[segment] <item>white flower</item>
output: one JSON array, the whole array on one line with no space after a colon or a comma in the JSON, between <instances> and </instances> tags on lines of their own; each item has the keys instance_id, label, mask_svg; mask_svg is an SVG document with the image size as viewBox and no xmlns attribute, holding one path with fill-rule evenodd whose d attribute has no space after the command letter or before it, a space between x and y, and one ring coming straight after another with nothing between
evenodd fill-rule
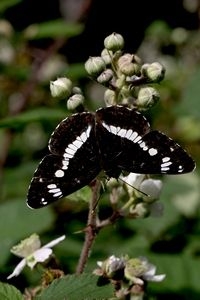
<instances>
[{"instance_id":1,"label":"white flower","mask_svg":"<svg viewBox=\"0 0 200 300\"><path fill-rule=\"evenodd\" d=\"M32 270L38 262L43 262L49 258L53 252L51 248L59 243L65 239L65 235L62 236L41 247L41 243L38 235L33 233L30 237L22 241L17 245L12 248L11 251L15 255L23 258L13 271L7 278L7 279L11 279L11 278L19 275L27 264Z\"/></svg>"},{"instance_id":2,"label":"white flower","mask_svg":"<svg viewBox=\"0 0 200 300\"><path fill-rule=\"evenodd\" d=\"M134 192L134 188L140 192L145 194L147 195L143 197L145 202L150 203L159 198L161 191L162 187L162 183L160 180L148 178L149 179L145 179L145 175L144 174L130 173L128 176L124 177L122 177L123 182L127 183L127 189L130 196L132 196L133 192Z\"/></svg>"},{"instance_id":3,"label":"white flower","mask_svg":"<svg viewBox=\"0 0 200 300\"><path fill-rule=\"evenodd\" d=\"M146 271L143 273L142 277L145 281L158 282L159 282L165 279L166 275L166 274L155 275L156 273L156 266L148 262L147 258L143 257L140 257L140 259L143 265L144 266L146 267Z\"/></svg>"},{"instance_id":4,"label":"white flower","mask_svg":"<svg viewBox=\"0 0 200 300\"><path fill-rule=\"evenodd\" d=\"M143 285L145 281L158 282L163 281L166 276L165 274L155 275L156 273L156 266L148 262L147 258L143 257L141 257L137 258L131 259L127 261L126 266L124 271L125 277L131 281L136 284Z\"/></svg>"}]
</instances>

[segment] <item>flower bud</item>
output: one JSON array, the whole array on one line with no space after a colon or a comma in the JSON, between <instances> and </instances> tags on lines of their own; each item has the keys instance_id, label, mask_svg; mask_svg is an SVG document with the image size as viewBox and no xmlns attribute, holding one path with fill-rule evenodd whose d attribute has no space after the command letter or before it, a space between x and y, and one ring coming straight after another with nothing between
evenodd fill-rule
<instances>
[{"instance_id":1,"label":"flower bud","mask_svg":"<svg viewBox=\"0 0 200 300\"><path fill-rule=\"evenodd\" d=\"M12 23L10 23L6 20L5 19L1 19L0 22L0 35L3 36L7 37L11 37L11 35L12 35L14 31L13 32L13 28L11 24Z\"/></svg>"},{"instance_id":2,"label":"flower bud","mask_svg":"<svg viewBox=\"0 0 200 300\"><path fill-rule=\"evenodd\" d=\"M88 74L92 76L97 76L105 70L106 66L106 65L102 57L90 57L85 63L85 68Z\"/></svg>"},{"instance_id":3,"label":"flower bud","mask_svg":"<svg viewBox=\"0 0 200 300\"><path fill-rule=\"evenodd\" d=\"M123 271L125 266L125 259L123 258L119 258L113 255L111 255L108 259L102 262L98 262L98 266L101 267L103 275L109 278L114 278L112 279L119 277L121 275L123 275Z\"/></svg>"},{"instance_id":4,"label":"flower bud","mask_svg":"<svg viewBox=\"0 0 200 300\"><path fill-rule=\"evenodd\" d=\"M109 81L113 78L113 74L114 75L112 70L111 69L107 69L101 73L97 78L97 82L101 84L105 84L109 82L111 82Z\"/></svg>"},{"instance_id":5,"label":"flower bud","mask_svg":"<svg viewBox=\"0 0 200 300\"><path fill-rule=\"evenodd\" d=\"M107 65L111 64L112 60L112 54L113 56L112 51L110 51L104 48L101 53L101 56L105 63Z\"/></svg>"},{"instance_id":6,"label":"flower bud","mask_svg":"<svg viewBox=\"0 0 200 300\"><path fill-rule=\"evenodd\" d=\"M63 98L65 97L68 98L72 91L72 84L71 80L65 77L61 77L63 78L58 78L57 80L53 81L50 82L50 89L52 97Z\"/></svg>"},{"instance_id":7,"label":"flower bud","mask_svg":"<svg viewBox=\"0 0 200 300\"><path fill-rule=\"evenodd\" d=\"M75 86L74 88L73 86L72 93L75 94L82 94L82 91L80 87Z\"/></svg>"},{"instance_id":8,"label":"flower bud","mask_svg":"<svg viewBox=\"0 0 200 300\"><path fill-rule=\"evenodd\" d=\"M155 201L155 200L159 199L162 187L162 181L160 180L152 179L148 178L150 179L146 179L141 183L140 187L140 190L148 195L148 197L145 197L144 200L145 202L150 203Z\"/></svg>"},{"instance_id":9,"label":"flower bud","mask_svg":"<svg viewBox=\"0 0 200 300\"><path fill-rule=\"evenodd\" d=\"M150 213L150 209L148 204L146 203L140 202L142 203L139 203L129 208L131 209L129 210L131 215L135 217L133 218L146 218Z\"/></svg>"},{"instance_id":10,"label":"flower bud","mask_svg":"<svg viewBox=\"0 0 200 300\"><path fill-rule=\"evenodd\" d=\"M150 80L149 81L157 83L163 80L165 74L165 70L164 66L157 62L155 62L151 64L144 64L141 69L141 73L146 77Z\"/></svg>"},{"instance_id":11,"label":"flower bud","mask_svg":"<svg viewBox=\"0 0 200 300\"><path fill-rule=\"evenodd\" d=\"M139 69L139 66L135 63L133 63L133 61L134 55L132 55L128 53L121 56L118 60L118 67L121 72L127 76L133 76L133 75L138 73Z\"/></svg>"},{"instance_id":12,"label":"flower bud","mask_svg":"<svg viewBox=\"0 0 200 300\"><path fill-rule=\"evenodd\" d=\"M155 89L151 87L144 87L140 89L138 93L138 96L135 102L135 105L142 110L145 110L150 108L155 105L158 101L160 97L159 92Z\"/></svg>"},{"instance_id":13,"label":"flower bud","mask_svg":"<svg viewBox=\"0 0 200 300\"><path fill-rule=\"evenodd\" d=\"M104 94L104 100L107 106L108 105L115 105L116 103L116 96L114 91L110 89L107 89Z\"/></svg>"},{"instance_id":14,"label":"flower bud","mask_svg":"<svg viewBox=\"0 0 200 300\"><path fill-rule=\"evenodd\" d=\"M124 41L123 36L117 33L112 33L112 34L106 37L104 41L104 44L105 48L114 52L118 51L119 50L123 49L124 45Z\"/></svg>"},{"instance_id":15,"label":"flower bud","mask_svg":"<svg viewBox=\"0 0 200 300\"><path fill-rule=\"evenodd\" d=\"M74 111L72 110L74 110L79 106L84 103L84 96L81 94L75 94L73 95L69 98L67 102L67 106L68 110Z\"/></svg>"}]
</instances>

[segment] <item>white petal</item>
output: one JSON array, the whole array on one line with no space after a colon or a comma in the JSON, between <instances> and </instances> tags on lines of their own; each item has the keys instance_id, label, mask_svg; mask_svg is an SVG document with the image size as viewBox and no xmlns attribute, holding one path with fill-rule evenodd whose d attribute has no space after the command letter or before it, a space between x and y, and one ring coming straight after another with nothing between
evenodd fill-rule
<instances>
[{"instance_id":1,"label":"white petal","mask_svg":"<svg viewBox=\"0 0 200 300\"><path fill-rule=\"evenodd\" d=\"M43 262L48 259L51 255L52 253L52 249L48 248L42 248L38 250L37 250L25 260L27 260L27 265L32 269L33 269L35 265L39 262Z\"/></svg>"},{"instance_id":2,"label":"white petal","mask_svg":"<svg viewBox=\"0 0 200 300\"><path fill-rule=\"evenodd\" d=\"M22 259L20 263L17 265L12 274L7 277L7 279L11 279L11 278L19 275L26 265L26 260L24 259Z\"/></svg>"},{"instance_id":3,"label":"white petal","mask_svg":"<svg viewBox=\"0 0 200 300\"><path fill-rule=\"evenodd\" d=\"M56 239L55 239L42 247L41 249L46 248L51 248L59 243L64 240L66 236L64 235L60 237Z\"/></svg>"},{"instance_id":4,"label":"white petal","mask_svg":"<svg viewBox=\"0 0 200 300\"><path fill-rule=\"evenodd\" d=\"M147 281L158 282L159 282L165 279L166 275L167 274L159 274L161 275L157 275L145 278Z\"/></svg>"}]
</instances>

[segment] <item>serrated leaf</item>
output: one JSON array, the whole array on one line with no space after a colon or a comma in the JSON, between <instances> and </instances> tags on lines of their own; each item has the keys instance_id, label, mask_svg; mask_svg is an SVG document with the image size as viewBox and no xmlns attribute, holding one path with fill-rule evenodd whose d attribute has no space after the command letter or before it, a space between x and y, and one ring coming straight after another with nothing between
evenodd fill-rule
<instances>
[{"instance_id":1,"label":"serrated leaf","mask_svg":"<svg viewBox=\"0 0 200 300\"><path fill-rule=\"evenodd\" d=\"M57 109L43 108L38 108L36 109L24 112L19 115L10 117L8 117L0 121L0 128L10 128L15 129L23 126L30 122L36 121L47 120L60 120L65 117L66 117L66 113L61 110Z\"/></svg>"},{"instance_id":2,"label":"serrated leaf","mask_svg":"<svg viewBox=\"0 0 200 300\"><path fill-rule=\"evenodd\" d=\"M54 38L68 38L73 37L79 34L83 31L83 25L76 23L69 23L65 21L62 19L56 19L58 20L53 20L46 22L45 22L38 24L33 24L31 25L27 28L26 29L24 33L25 38L30 39Z\"/></svg>"},{"instance_id":3,"label":"serrated leaf","mask_svg":"<svg viewBox=\"0 0 200 300\"><path fill-rule=\"evenodd\" d=\"M20 0L1 0L0 3L0 13L3 13L4 11L10 7L11 7L19 3L20 2L22 1Z\"/></svg>"},{"instance_id":4,"label":"serrated leaf","mask_svg":"<svg viewBox=\"0 0 200 300\"><path fill-rule=\"evenodd\" d=\"M88 274L82 274L80 275L69 275L62 278L56 280L45 290L35 299L38 300L61 300L66 299L75 300L79 299L80 300L93 300L91 299L100 300L109 298L114 295L114 288L110 285L98 286L98 277L94 275Z\"/></svg>"},{"instance_id":5,"label":"serrated leaf","mask_svg":"<svg viewBox=\"0 0 200 300\"><path fill-rule=\"evenodd\" d=\"M19 290L18 290L13 286L12 285L0 282L0 299L5 300L23 300L23 297Z\"/></svg>"}]
</instances>

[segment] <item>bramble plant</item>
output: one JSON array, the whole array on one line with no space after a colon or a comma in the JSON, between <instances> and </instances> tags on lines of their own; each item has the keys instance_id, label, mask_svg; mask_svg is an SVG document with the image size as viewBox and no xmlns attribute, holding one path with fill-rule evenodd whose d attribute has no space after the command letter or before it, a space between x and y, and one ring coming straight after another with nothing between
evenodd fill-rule
<instances>
[{"instance_id":1,"label":"bramble plant","mask_svg":"<svg viewBox=\"0 0 200 300\"><path fill-rule=\"evenodd\" d=\"M162 216L163 208L159 200L162 187L162 180L146 174L138 174L127 172L130 174L121 174L119 178L109 178L101 174L90 184L92 195L89 204L87 223L82 231L85 235L85 239L76 269L75 275L64 275L60 267L55 268L48 264L48 269L45 265L46 261L53 257L53 263L55 263L55 258L50 248L63 240L65 235L41 247L39 237L35 234L24 241L17 247L12 248L12 253L23 258L11 275L7 279L20 275L26 265L34 271L35 267L41 265L43 269L43 275L34 296L38 295L38 299L56 299L56 293L59 293L59 299L76 299L77 295L75 289L76 285L81 299L128 299L135 300L150 299L147 293L148 282L159 282L165 279L165 274L156 275L156 267L143 256L135 257L129 257L125 252L118 258L114 253L101 261L97 262L98 267L90 274L84 272L88 260L93 249L94 241L101 230L109 225L114 224L120 219L142 219L152 216ZM104 98L105 106L122 105L137 111L144 112L148 110L159 102L159 93L155 85L163 80L165 73L165 69L159 62L143 63L137 55L129 53L123 53L124 43L123 37L116 32L104 38L104 48L99 57L90 57L85 64L85 68L91 79L105 87ZM71 111L84 111L85 98L80 88L75 86L69 78L62 77L50 82L51 96L60 99L67 98L67 108ZM100 218L101 206L100 194L106 189L109 193L110 206L112 214L104 219ZM165 156L162 167L163 172L168 171L171 163ZM154 156L154 148L150 148L150 155ZM148 150L145 143L141 148ZM56 189L55 194L60 192ZM50 294L52 298L48 298Z\"/></svg>"}]
</instances>

